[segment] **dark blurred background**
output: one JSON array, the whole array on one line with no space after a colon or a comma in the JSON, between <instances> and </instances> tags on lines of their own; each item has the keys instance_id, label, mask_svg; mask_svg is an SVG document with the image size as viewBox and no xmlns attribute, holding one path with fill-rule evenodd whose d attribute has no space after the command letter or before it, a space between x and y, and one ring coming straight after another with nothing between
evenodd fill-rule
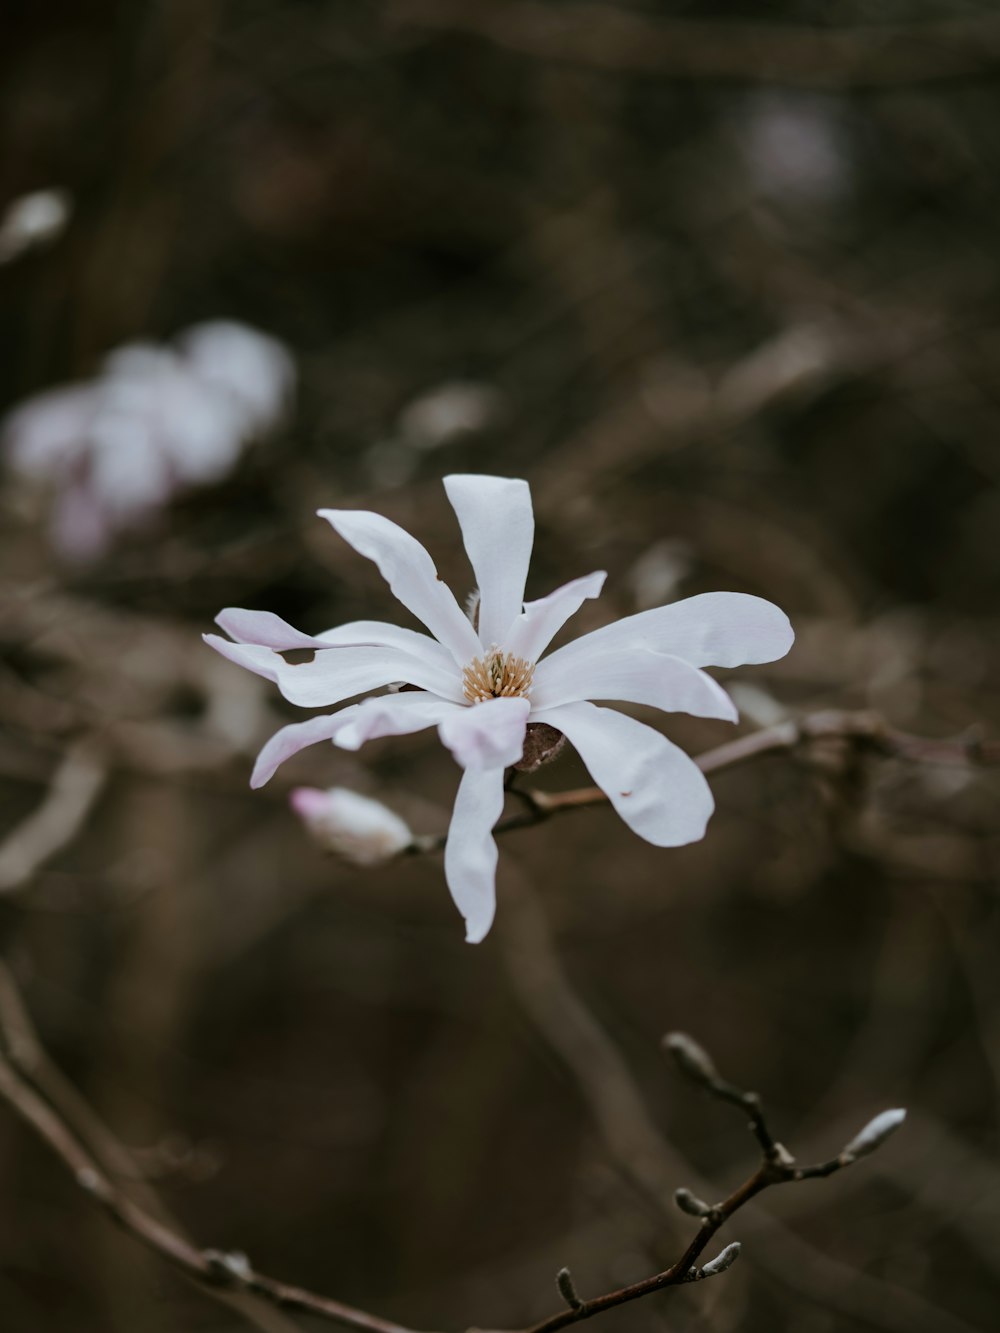
<instances>
[{"instance_id":1,"label":"dark blurred background","mask_svg":"<svg viewBox=\"0 0 1000 1333\"><path fill-rule=\"evenodd\" d=\"M959 1333L996 1328L1000 1280L1000 1011L997 776L982 768L852 759L839 748L763 759L713 779L718 809L703 843L671 853L646 846L602 808L510 836L502 843L498 925L482 946L467 946L434 856L363 872L323 857L287 808L293 784L348 785L388 802L423 833L445 829L458 773L433 734L375 743L358 757L317 746L256 794L246 784L258 745L295 711L199 641L223 605L269 608L309 631L398 611L374 572L313 515L318 504L378 509L416 533L460 595L470 577L439 479L450 471L494 471L531 480L539 526L528 597L597 567L609 570L607 591L574 630L705 589L749 590L785 607L799 635L787 661L727 674L748 730L823 708L875 709L894 726L927 736L995 737L999 708L1000 258L1000 17L992 0L794 0L595 4L576 0L79 3L11 4L0 54L0 207L39 189L66 192L66 225L0 262L0 406L98 374L108 351L224 317L283 341L299 370L294 407L216 486L188 487L87 561L53 551L46 492L9 470L0 497L0 824L15 833L59 781L80 798L77 823L0 893L0 943L48 1048L200 1244L244 1250L261 1269L425 1329L520 1326L558 1309L554 1271L567 1263L587 1296L666 1266L695 1224L669 1211L668 1189L703 1175L720 1196L753 1167L740 1115L707 1101L664 1067L658 1040L667 1027L693 1030L731 1077L767 1095L778 1132L806 1156L827 1157L883 1106L908 1105L908 1126L882 1153L845 1175L767 1196L724 1235L747 1243L726 1277L615 1311L608 1329ZM42 1147L0 1106L0 1310L5 1333L148 1333L247 1327L114 1229ZM725 725L670 717L667 732L695 753L730 739ZM557 790L586 780L570 756L536 779ZM568 984L590 1012L588 1048L564 1012ZM645 1099L654 1145L640 1145L631 1090Z\"/></svg>"}]
</instances>

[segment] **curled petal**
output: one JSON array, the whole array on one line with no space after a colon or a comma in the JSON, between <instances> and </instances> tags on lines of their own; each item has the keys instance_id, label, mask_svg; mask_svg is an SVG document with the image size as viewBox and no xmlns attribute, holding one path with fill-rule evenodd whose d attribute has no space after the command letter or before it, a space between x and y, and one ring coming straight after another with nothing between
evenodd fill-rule
<instances>
[{"instance_id":1,"label":"curled petal","mask_svg":"<svg viewBox=\"0 0 1000 1333\"><path fill-rule=\"evenodd\" d=\"M255 644L234 644L215 635L205 635L205 641L227 658L275 682L284 697L291 703L305 707L329 706L396 681L403 681L456 700L464 698L459 679L453 669L445 670L422 659L395 649L376 647L325 648L310 662L289 665L275 650Z\"/></svg>"},{"instance_id":2,"label":"curled petal","mask_svg":"<svg viewBox=\"0 0 1000 1333\"><path fill-rule=\"evenodd\" d=\"M347 724L357 708L356 704L332 715L324 715L313 717L303 722L287 725L268 740L259 753L250 781L251 787L256 789L266 784L281 764L304 748L324 740L332 740L340 729Z\"/></svg>"},{"instance_id":3,"label":"curled petal","mask_svg":"<svg viewBox=\"0 0 1000 1333\"><path fill-rule=\"evenodd\" d=\"M396 736L412 734L431 726L437 725L453 714L464 710L459 704L443 700L429 693L421 692L406 692L375 697L365 700L357 706L350 721L336 736L336 744L343 749L356 750L369 740L392 735Z\"/></svg>"},{"instance_id":4,"label":"curled petal","mask_svg":"<svg viewBox=\"0 0 1000 1333\"><path fill-rule=\"evenodd\" d=\"M634 832L656 846L679 846L702 838L715 801L700 769L685 753L653 729L619 712L578 701L535 714L532 720L543 721L563 732L578 752L596 784L604 791L618 814Z\"/></svg>"},{"instance_id":5,"label":"curled petal","mask_svg":"<svg viewBox=\"0 0 1000 1333\"><path fill-rule=\"evenodd\" d=\"M259 645L275 651L285 651L314 648L320 644L319 640L296 629L274 613L240 608L226 608L216 616L216 623L237 643Z\"/></svg>"},{"instance_id":6,"label":"curled petal","mask_svg":"<svg viewBox=\"0 0 1000 1333\"><path fill-rule=\"evenodd\" d=\"M383 647L401 650L447 672L455 673L455 663L450 654L435 640L429 636L410 629L376 621L351 622L313 636L302 633L273 613L239 608L225 608L215 620L237 643L263 646L278 652L306 649L341 647Z\"/></svg>"},{"instance_id":7,"label":"curled petal","mask_svg":"<svg viewBox=\"0 0 1000 1333\"><path fill-rule=\"evenodd\" d=\"M438 641L450 651L457 663L464 664L481 651L477 635L452 593L440 580L430 555L417 540L396 524L370 511L323 510L318 511L355 550L375 563L397 599L425 624Z\"/></svg>"},{"instance_id":8,"label":"curled petal","mask_svg":"<svg viewBox=\"0 0 1000 1333\"><path fill-rule=\"evenodd\" d=\"M229 660L277 684L279 667L284 665L283 659L269 647L252 644L238 644L214 634L203 634L203 641Z\"/></svg>"},{"instance_id":9,"label":"curled petal","mask_svg":"<svg viewBox=\"0 0 1000 1333\"><path fill-rule=\"evenodd\" d=\"M456 798L445 850L444 865L447 884L454 900L465 921L467 942L478 943L488 934L495 913L495 878L498 855L492 831L502 812L504 803L503 769L484 770L468 768L463 774Z\"/></svg>"},{"instance_id":10,"label":"curled petal","mask_svg":"<svg viewBox=\"0 0 1000 1333\"><path fill-rule=\"evenodd\" d=\"M714 665L725 667L773 661L787 654L795 637L787 616L776 606L761 598L741 593L717 592L698 595L666 606L648 610L610 624L558 649L549 660L551 665L573 671L581 655L592 651L625 653L639 647L675 655L696 666Z\"/></svg>"},{"instance_id":11,"label":"curled petal","mask_svg":"<svg viewBox=\"0 0 1000 1333\"><path fill-rule=\"evenodd\" d=\"M535 662L569 618L580 608L584 601L599 596L606 578L606 571L598 571L567 583L544 598L525 604L523 612L513 623L504 639L503 647L528 661Z\"/></svg>"},{"instance_id":12,"label":"curled petal","mask_svg":"<svg viewBox=\"0 0 1000 1333\"><path fill-rule=\"evenodd\" d=\"M478 631L480 640L485 647L504 643L506 633L521 610L534 534L534 522L529 484L522 480L480 475L450 475L443 480L446 492L459 520L464 542L478 585L480 596Z\"/></svg>"},{"instance_id":13,"label":"curled petal","mask_svg":"<svg viewBox=\"0 0 1000 1333\"><path fill-rule=\"evenodd\" d=\"M440 723L439 731L442 741L452 752L457 762L465 768L480 769L504 768L519 761L523 753L525 733L530 706L526 698L500 697L456 710Z\"/></svg>"},{"instance_id":14,"label":"curled petal","mask_svg":"<svg viewBox=\"0 0 1000 1333\"><path fill-rule=\"evenodd\" d=\"M667 711L685 712L695 716L737 721L739 713L727 693L707 674L678 657L639 648L626 653L596 652L578 656L571 669L561 669L556 657L541 662L536 669L531 693L533 709L542 709L582 700L607 699L652 706Z\"/></svg>"}]
</instances>

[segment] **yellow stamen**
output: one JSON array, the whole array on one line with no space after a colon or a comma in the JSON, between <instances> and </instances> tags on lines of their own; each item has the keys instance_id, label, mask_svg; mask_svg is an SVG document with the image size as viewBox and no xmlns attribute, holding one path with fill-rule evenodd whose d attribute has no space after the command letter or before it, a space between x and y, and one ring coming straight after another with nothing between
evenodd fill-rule
<instances>
[{"instance_id":1,"label":"yellow stamen","mask_svg":"<svg viewBox=\"0 0 1000 1333\"><path fill-rule=\"evenodd\" d=\"M492 648L481 658L476 658L463 670L463 684L466 697L472 704L500 697L521 697L527 694L532 682L534 665L525 660L510 653L504 655L498 648Z\"/></svg>"}]
</instances>

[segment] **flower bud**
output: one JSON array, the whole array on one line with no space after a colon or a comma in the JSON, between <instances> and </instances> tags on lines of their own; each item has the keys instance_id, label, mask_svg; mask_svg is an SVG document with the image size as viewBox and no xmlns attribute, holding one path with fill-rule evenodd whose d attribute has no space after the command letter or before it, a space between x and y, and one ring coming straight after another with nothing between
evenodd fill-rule
<instances>
[{"instance_id":1,"label":"flower bud","mask_svg":"<svg viewBox=\"0 0 1000 1333\"><path fill-rule=\"evenodd\" d=\"M290 804L313 838L323 849L336 854L355 865L368 866L380 864L391 859L412 843L413 836L405 821L381 803L345 788L318 789L304 787L294 789L290 795Z\"/></svg>"},{"instance_id":2,"label":"flower bud","mask_svg":"<svg viewBox=\"0 0 1000 1333\"><path fill-rule=\"evenodd\" d=\"M906 1110L901 1107L881 1112L871 1120L844 1148L840 1156L844 1166L875 1151L900 1127L906 1116Z\"/></svg>"},{"instance_id":3,"label":"flower bud","mask_svg":"<svg viewBox=\"0 0 1000 1333\"><path fill-rule=\"evenodd\" d=\"M718 1081L718 1075L713 1061L706 1051L687 1034L680 1032L671 1032L663 1038L663 1047L673 1058L681 1071L696 1081L709 1086Z\"/></svg>"},{"instance_id":4,"label":"flower bud","mask_svg":"<svg viewBox=\"0 0 1000 1333\"><path fill-rule=\"evenodd\" d=\"M731 1242L717 1256L702 1267L699 1275L704 1278L715 1276L724 1272L733 1265L739 1257L741 1250L740 1242Z\"/></svg>"}]
</instances>

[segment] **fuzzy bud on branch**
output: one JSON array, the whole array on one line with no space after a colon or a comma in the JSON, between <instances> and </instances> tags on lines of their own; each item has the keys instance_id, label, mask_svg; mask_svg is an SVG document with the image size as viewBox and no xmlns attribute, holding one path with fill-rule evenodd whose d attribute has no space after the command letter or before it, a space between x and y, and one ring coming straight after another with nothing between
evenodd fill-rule
<instances>
[{"instance_id":1,"label":"fuzzy bud on branch","mask_svg":"<svg viewBox=\"0 0 1000 1333\"><path fill-rule=\"evenodd\" d=\"M663 1041L664 1048L673 1058L680 1070L695 1081L710 1087L719 1082L719 1076L712 1060L706 1051L686 1033L673 1032L666 1035Z\"/></svg>"},{"instance_id":2,"label":"fuzzy bud on branch","mask_svg":"<svg viewBox=\"0 0 1000 1333\"><path fill-rule=\"evenodd\" d=\"M839 1159L844 1166L875 1151L901 1126L906 1116L906 1110L902 1108L885 1110L872 1119L846 1146L841 1152Z\"/></svg>"},{"instance_id":3,"label":"fuzzy bud on branch","mask_svg":"<svg viewBox=\"0 0 1000 1333\"><path fill-rule=\"evenodd\" d=\"M578 1310L582 1308L584 1303L577 1293L572 1276L568 1268L564 1267L557 1272L556 1283L561 1296L571 1310Z\"/></svg>"},{"instance_id":4,"label":"fuzzy bud on branch","mask_svg":"<svg viewBox=\"0 0 1000 1333\"><path fill-rule=\"evenodd\" d=\"M713 1277L722 1273L729 1269L739 1257L741 1250L740 1242L732 1242L723 1249L717 1256L702 1267L699 1272L699 1276L703 1278Z\"/></svg>"},{"instance_id":5,"label":"fuzzy bud on branch","mask_svg":"<svg viewBox=\"0 0 1000 1333\"><path fill-rule=\"evenodd\" d=\"M712 1207L696 1196L689 1190L683 1187L676 1190L674 1196L675 1203L679 1210L690 1216L704 1218L713 1212Z\"/></svg>"}]
</instances>

